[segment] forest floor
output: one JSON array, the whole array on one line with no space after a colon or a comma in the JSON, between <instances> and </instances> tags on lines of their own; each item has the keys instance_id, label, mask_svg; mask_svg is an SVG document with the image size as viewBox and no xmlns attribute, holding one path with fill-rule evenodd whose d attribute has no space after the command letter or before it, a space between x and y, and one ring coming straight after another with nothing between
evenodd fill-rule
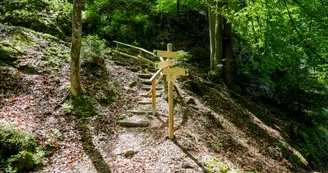
<instances>
[{"instance_id":1,"label":"forest floor","mask_svg":"<svg viewBox=\"0 0 328 173\"><path fill-rule=\"evenodd\" d=\"M283 172L304 171L308 168L302 164L307 162L296 148L292 147L291 142L286 132L290 127L282 119L278 119L282 113L261 103L237 94L232 97L232 93L218 86L207 81L205 77L198 75L197 69L189 66L191 76L180 78L176 81L175 102L175 141L168 140L168 110L167 95L165 90L158 91L161 95L158 99L158 115L131 115L126 112L130 109L150 109L150 105L140 107L136 102L145 99L138 95L146 91L141 90L141 85L134 67L130 62L114 63L119 60L114 57L105 60L105 66L98 68L94 68L86 63L82 67L82 82L88 99L92 101L94 112L82 118L72 114L70 104L65 100L69 90L69 62L67 54L69 48L67 44L49 36L20 29L7 28L1 25L3 33L0 37L0 42L8 42L27 52L16 61L16 66L0 67L0 121L10 122L22 129L35 134L40 143L51 142L54 146L54 154L44 160L43 165L37 172L150 172ZM127 128L119 126L116 122L121 119L132 120L142 120L150 122L150 127ZM35 45L14 36L18 33L33 41ZM105 103L101 101L104 95L111 101L110 95L114 96L113 101ZM133 81L137 81L137 87L128 87Z\"/></svg>"}]
</instances>

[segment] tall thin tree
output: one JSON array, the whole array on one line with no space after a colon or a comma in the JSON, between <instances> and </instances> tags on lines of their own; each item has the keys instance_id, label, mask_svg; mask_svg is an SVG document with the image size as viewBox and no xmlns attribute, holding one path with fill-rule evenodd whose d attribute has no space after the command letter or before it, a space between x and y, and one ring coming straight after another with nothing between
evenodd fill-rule
<instances>
[{"instance_id":1,"label":"tall thin tree","mask_svg":"<svg viewBox=\"0 0 328 173\"><path fill-rule=\"evenodd\" d=\"M82 22L82 0L74 0L73 5L72 26L72 35L71 56L71 71L70 75L71 79L71 85L70 89L73 96L76 97L80 96L82 94L82 90L80 80L80 58L81 42Z\"/></svg>"}]
</instances>

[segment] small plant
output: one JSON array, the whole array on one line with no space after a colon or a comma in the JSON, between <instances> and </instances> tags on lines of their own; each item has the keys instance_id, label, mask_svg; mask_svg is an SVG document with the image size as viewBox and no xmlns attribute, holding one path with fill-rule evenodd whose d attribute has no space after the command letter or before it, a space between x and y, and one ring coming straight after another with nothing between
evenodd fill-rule
<instances>
[{"instance_id":1,"label":"small plant","mask_svg":"<svg viewBox=\"0 0 328 173\"><path fill-rule=\"evenodd\" d=\"M82 44L81 54L83 59L90 60L91 58L91 60L95 58L102 58L104 57L106 52L107 52L106 44L106 40L102 39L99 38L98 35L88 35L87 37L83 39Z\"/></svg>"},{"instance_id":2,"label":"small plant","mask_svg":"<svg viewBox=\"0 0 328 173\"><path fill-rule=\"evenodd\" d=\"M119 118L121 120L125 119L127 116L126 114L121 114Z\"/></svg>"},{"instance_id":3,"label":"small plant","mask_svg":"<svg viewBox=\"0 0 328 173\"><path fill-rule=\"evenodd\" d=\"M24 172L31 171L41 164L42 159L44 156L44 152L40 150L39 145L36 140L33 134L24 132L22 130L12 127L14 126L5 122L0 122L0 171L8 172L12 173L19 172Z\"/></svg>"},{"instance_id":4,"label":"small plant","mask_svg":"<svg viewBox=\"0 0 328 173\"><path fill-rule=\"evenodd\" d=\"M228 173L230 169L229 168L226 164L218 160L217 158L213 157L214 158L206 159L204 163L207 168L208 166L208 171L211 173Z\"/></svg>"},{"instance_id":5,"label":"small plant","mask_svg":"<svg viewBox=\"0 0 328 173\"><path fill-rule=\"evenodd\" d=\"M66 101L63 105L62 103L62 108L63 108L65 113L67 114L72 113L73 109L73 105L71 104L69 103L71 102Z\"/></svg>"},{"instance_id":6,"label":"small plant","mask_svg":"<svg viewBox=\"0 0 328 173\"><path fill-rule=\"evenodd\" d=\"M73 102L74 108L74 114L81 118L84 117L90 117L96 114L91 98L87 93L84 93L83 95L78 98L74 98L72 104Z\"/></svg>"}]
</instances>

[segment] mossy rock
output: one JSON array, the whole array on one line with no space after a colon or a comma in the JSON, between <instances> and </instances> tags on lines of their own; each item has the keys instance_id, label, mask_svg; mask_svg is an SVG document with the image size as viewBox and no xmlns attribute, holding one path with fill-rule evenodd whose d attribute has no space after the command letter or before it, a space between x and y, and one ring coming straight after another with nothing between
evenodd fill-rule
<instances>
[{"instance_id":1,"label":"mossy rock","mask_svg":"<svg viewBox=\"0 0 328 173\"><path fill-rule=\"evenodd\" d=\"M21 26L32 29L36 31L47 33L63 38L68 35L70 35L71 29L71 14L72 4L66 1L50 0L25 0L17 1L7 0L3 0L0 4L0 23L3 23L16 26Z\"/></svg>"},{"instance_id":2,"label":"mossy rock","mask_svg":"<svg viewBox=\"0 0 328 173\"><path fill-rule=\"evenodd\" d=\"M102 92L98 94L97 99L101 104L107 105L112 103L117 100L119 96L119 92L117 88L113 86L104 86L102 87L103 91Z\"/></svg>"},{"instance_id":3,"label":"mossy rock","mask_svg":"<svg viewBox=\"0 0 328 173\"><path fill-rule=\"evenodd\" d=\"M137 85L137 81L132 81L129 85L130 88L132 88L136 86Z\"/></svg>"},{"instance_id":4,"label":"mossy rock","mask_svg":"<svg viewBox=\"0 0 328 173\"><path fill-rule=\"evenodd\" d=\"M0 66L2 63L12 65L14 61L15 61L22 56L26 54L26 52L22 51L17 48L12 44L6 41L1 41L0 44Z\"/></svg>"}]
</instances>

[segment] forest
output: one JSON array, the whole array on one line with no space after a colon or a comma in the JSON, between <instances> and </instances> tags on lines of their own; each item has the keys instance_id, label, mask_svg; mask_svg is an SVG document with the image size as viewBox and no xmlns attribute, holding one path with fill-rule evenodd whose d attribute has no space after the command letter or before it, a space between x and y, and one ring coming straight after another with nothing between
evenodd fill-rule
<instances>
[{"instance_id":1,"label":"forest","mask_svg":"<svg viewBox=\"0 0 328 173\"><path fill-rule=\"evenodd\" d=\"M156 173L173 172L245 173L274 172L328 172L328 0L0 0L0 172L8 173L31 172L118 172L152 172Z\"/></svg>"}]
</instances>

